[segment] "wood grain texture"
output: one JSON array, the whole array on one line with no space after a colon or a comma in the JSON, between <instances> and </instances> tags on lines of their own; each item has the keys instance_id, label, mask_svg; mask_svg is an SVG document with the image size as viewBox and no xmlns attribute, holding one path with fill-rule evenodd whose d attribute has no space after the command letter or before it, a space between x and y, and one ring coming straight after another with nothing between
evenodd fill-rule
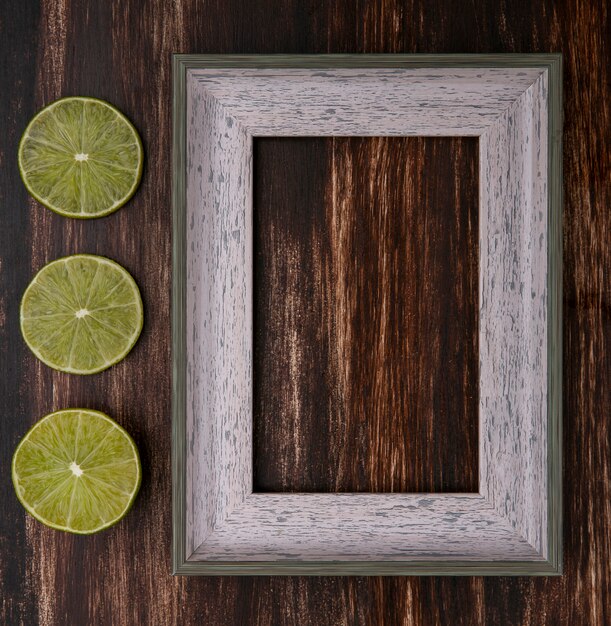
<instances>
[{"instance_id":1,"label":"wood grain texture","mask_svg":"<svg viewBox=\"0 0 611 626\"><path fill-rule=\"evenodd\" d=\"M248 131L258 136L341 135L394 135L469 136L481 134L482 129L489 127L508 106L535 81L540 72L539 68L522 68L518 73L513 69L490 67L445 69L432 67L406 70L402 68L338 68L320 67L313 70L296 68L232 69L193 70L193 75L206 92L222 102L229 114Z\"/></svg>"},{"instance_id":2,"label":"wood grain texture","mask_svg":"<svg viewBox=\"0 0 611 626\"><path fill-rule=\"evenodd\" d=\"M306 561L304 572L317 573L316 565L325 562L325 569L344 574L351 570L347 567L342 568L340 561L354 561L352 571L366 570L381 573L398 572L394 565L406 567L406 562L428 560L433 566L436 560L458 561L463 568L466 562L542 560L535 549L513 529L485 498L476 494L441 495L437 494L254 494L247 497L239 509L229 515L197 550L192 560L219 561L274 561L280 567L294 561ZM342 536L338 539L338 527Z\"/></svg>"},{"instance_id":3,"label":"wood grain texture","mask_svg":"<svg viewBox=\"0 0 611 626\"><path fill-rule=\"evenodd\" d=\"M477 341L478 277L478 144L477 139L440 138L256 139L254 147L255 297L254 356L254 491L478 492L478 345Z\"/></svg>"},{"instance_id":4,"label":"wood grain texture","mask_svg":"<svg viewBox=\"0 0 611 626\"><path fill-rule=\"evenodd\" d=\"M550 479L547 474L548 436L547 428L548 402L548 353L548 320L551 316L548 309L548 248L551 244L548 232L553 222L548 215L548 108L545 103L548 86L548 74L542 74L515 102L480 139L480 161L481 193L479 333L480 355L480 384L479 413L481 422L480 455L480 489L497 511L537 549L546 555L548 536L547 486Z\"/></svg>"},{"instance_id":5,"label":"wood grain texture","mask_svg":"<svg viewBox=\"0 0 611 626\"><path fill-rule=\"evenodd\" d=\"M8 61L0 64L0 85L8 87L0 98L0 114L6 125L0 140L0 267L0 371L4 372L0 380L0 465L2 469L0 481L0 501L3 505L0 517L0 624L18 624L32 619L37 613L36 592L28 582L27 559L31 558L32 548L24 521L24 513L16 501L10 476L10 465L13 452L24 430L33 400L27 390L23 364L28 357L28 349L20 339L19 318L19 304L22 292L28 285L27 272L14 270L29 267L30 251L28 245L14 245L18 240L25 241L29 225L29 216L27 212L27 194L19 177L16 154L21 132L27 123L30 112L26 103L33 101L36 82L36 43L39 18L39 7L22 3L18 7L0 6L0 34L3 56ZM16 24L15 28L5 28L8 23Z\"/></svg>"},{"instance_id":6,"label":"wood grain texture","mask_svg":"<svg viewBox=\"0 0 611 626\"><path fill-rule=\"evenodd\" d=\"M209 0L92 3L79 0L9 1L2 3L0 25L2 108L6 131L0 136L0 255L2 410L0 425L0 463L7 469L13 448L28 426L44 413L63 406L87 404L111 413L135 436L144 460L145 480L135 508L122 524L98 537L77 538L51 532L27 519L12 495L7 471L3 472L0 529L0 622L12 624L277 624L338 625L349 624L556 625L607 625L611 620L611 534L611 452L610 448L611 364L611 215L610 156L605 142L610 126L607 6L602 0L545 2L491 1L469 4L416 1L339 2L323 4L311 0L249 3ZM174 578L170 577L170 351L169 347L170 237L171 52L563 52L565 60L565 144L564 397L565 575L561 578L352 578L246 577ZM66 221L27 200L13 160L19 135L29 117L54 96L84 94L107 98L129 115L143 136L148 159L142 185L134 199L116 214L92 225ZM34 270L53 257L78 251L107 254L125 264L141 285L148 313L144 333L127 362L89 380L54 374L37 365L18 340L18 298Z\"/></svg>"},{"instance_id":7,"label":"wood grain texture","mask_svg":"<svg viewBox=\"0 0 611 626\"><path fill-rule=\"evenodd\" d=\"M196 131L189 134L186 145L188 180L187 193L186 281L190 286L186 293L187 365L187 431L189 435L186 466L187 472L189 554L240 504L252 488L252 269L252 220L244 208L250 201L252 194L252 141L242 127L234 123L216 99L206 95L190 102L186 113Z\"/></svg>"}]
</instances>

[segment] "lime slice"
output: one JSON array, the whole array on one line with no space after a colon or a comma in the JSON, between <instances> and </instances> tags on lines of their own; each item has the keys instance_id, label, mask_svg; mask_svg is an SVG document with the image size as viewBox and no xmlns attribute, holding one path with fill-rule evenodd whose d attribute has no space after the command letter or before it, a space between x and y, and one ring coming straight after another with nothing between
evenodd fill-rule
<instances>
[{"instance_id":1,"label":"lime slice","mask_svg":"<svg viewBox=\"0 0 611 626\"><path fill-rule=\"evenodd\" d=\"M110 104L97 99L85 97L71 97L58 100L43 109L31 120L20 141L18 156L20 174L29 193L43 205L64 216L79 218L101 217L114 211L127 202L138 186L142 174L143 154L141 140L136 130L126 117Z\"/></svg>"},{"instance_id":2,"label":"lime slice","mask_svg":"<svg viewBox=\"0 0 611 626\"><path fill-rule=\"evenodd\" d=\"M138 287L129 273L118 264L104 257L80 254L55 260L42 268L27 287L21 303L21 332L28 346L37 357L52 368L69 373L90 374L102 371L124 358L137 341L143 322L143 307Z\"/></svg>"},{"instance_id":3,"label":"lime slice","mask_svg":"<svg viewBox=\"0 0 611 626\"><path fill-rule=\"evenodd\" d=\"M17 497L29 513L44 524L53 528L79 534L90 534L111 526L125 516L135 499L141 480L141 468L137 448L128 433L109 417L101 412L83 409L70 409L54 412L44 417L31 428L18 445L12 460L12 478Z\"/></svg>"}]
</instances>

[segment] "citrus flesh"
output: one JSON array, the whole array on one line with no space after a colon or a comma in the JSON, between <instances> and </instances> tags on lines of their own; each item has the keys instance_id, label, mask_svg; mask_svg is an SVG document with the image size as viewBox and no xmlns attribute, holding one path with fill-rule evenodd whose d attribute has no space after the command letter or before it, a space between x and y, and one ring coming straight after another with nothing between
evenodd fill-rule
<instances>
[{"instance_id":1,"label":"citrus flesh","mask_svg":"<svg viewBox=\"0 0 611 626\"><path fill-rule=\"evenodd\" d=\"M43 205L64 216L79 218L91 218L104 216L118 209L133 195L140 181L143 161L142 145L137 131L125 116L108 103L97 99L84 97L71 97L58 100L41 110L29 123L20 141L18 156L20 174L29 193Z\"/></svg>"},{"instance_id":2,"label":"citrus flesh","mask_svg":"<svg viewBox=\"0 0 611 626\"><path fill-rule=\"evenodd\" d=\"M91 374L101 371L122 360L135 344L141 331L143 320L143 306L138 288L133 278L123 267L107 258L93 255L79 254L55 260L42 268L27 287L21 303L20 318L22 335L28 346L39 359L54 369L75 374Z\"/></svg>"},{"instance_id":3,"label":"citrus flesh","mask_svg":"<svg viewBox=\"0 0 611 626\"><path fill-rule=\"evenodd\" d=\"M108 416L100 412L86 409L68 409L49 414L36 423L18 444L12 460L12 478L17 497L29 513L44 524L53 528L79 534L91 534L113 525L128 512L137 494L141 479L141 466L136 445L126 431Z\"/></svg>"}]
</instances>

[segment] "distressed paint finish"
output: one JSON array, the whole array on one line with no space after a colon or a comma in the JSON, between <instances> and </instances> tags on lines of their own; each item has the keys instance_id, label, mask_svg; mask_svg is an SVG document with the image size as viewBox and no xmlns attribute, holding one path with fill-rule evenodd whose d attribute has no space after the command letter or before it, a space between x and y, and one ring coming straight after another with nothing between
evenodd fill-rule
<instances>
[{"instance_id":1,"label":"distressed paint finish","mask_svg":"<svg viewBox=\"0 0 611 626\"><path fill-rule=\"evenodd\" d=\"M547 528L547 339L547 254L548 250L547 173L547 108L543 105L547 95L547 77L544 73L499 118L480 140L481 207L480 212L480 303L479 322L480 344L480 490L508 522L540 552L546 554Z\"/></svg>"},{"instance_id":2,"label":"distressed paint finish","mask_svg":"<svg viewBox=\"0 0 611 626\"><path fill-rule=\"evenodd\" d=\"M51 532L26 519L13 494L9 476L4 472L0 485L3 514L0 518L0 624L140 624L233 626L240 624L325 626L386 624L474 626L604 626L611 621L611 532L611 460L610 437L611 375L611 220L610 155L606 141L611 115L608 96L610 41L605 32L608 8L603 0L546 2L492 1L458 4L380 0L364 3L285 0L281 3L195 0L85 3L74 0L6 1L0 7L2 110L5 131L0 135L0 344L1 380L0 459L6 468L18 439L40 414L62 406L84 404L115 414L135 436L143 456L145 474L137 505L120 525L97 537L79 538ZM565 528L564 575L556 578L492 577L221 577L171 577L170 382L170 316L171 166L171 52L511 52L560 51L564 53L565 173L564 284L564 459ZM113 216L83 225L52 215L27 199L13 160L21 130L37 109L55 96L82 94L108 98L136 122L145 144L148 159L141 188L131 202ZM126 366L91 379L54 375L40 368L18 339L18 301L40 260L81 251L104 253L126 262L141 286L148 314L143 334Z\"/></svg>"},{"instance_id":3,"label":"distressed paint finish","mask_svg":"<svg viewBox=\"0 0 611 626\"><path fill-rule=\"evenodd\" d=\"M220 561L268 561L273 554L277 563L289 561L312 561L331 562L344 561L379 562L368 567L383 572L385 561L427 560L434 561L507 561L542 560L530 544L519 536L482 496L471 494L442 495L437 494L254 494L247 497L240 509L227 517L198 549L191 560ZM338 528L343 536L338 540Z\"/></svg>"},{"instance_id":4,"label":"distressed paint finish","mask_svg":"<svg viewBox=\"0 0 611 626\"><path fill-rule=\"evenodd\" d=\"M313 137L307 138L256 138L254 145L255 316L254 321L254 489L260 492L478 492L478 227L478 142L476 138Z\"/></svg>"},{"instance_id":5,"label":"distressed paint finish","mask_svg":"<svg viewBox=\"0 0 611 626\"><path fill-rule=\"evenodd\" d=\"M212 222L208 234L199 228L187 235L187 248L175 244L175 264L187 253L188 276L177 288L201 303L197 315L186 320L187 366L197 381L186 395L187 412L186 433L180 432L185 419L181 406L175 409L175 540L176 573L192 573L201 561L200 573L207 574L208 548L231 518L246 526L254 547L243 547L229 561L254 554L253 561L288 562L282 536L281 521L274 526L272 512L265 522L253 516L244 499L253 487L250 467L245 478L239 473L252 457L251 414L252 379L239 370L250 356L247 337L253 334L252 317L244 316L235 324L232 317L243 309L241 291L252 301L252 271L234 251L218 263L217 247L232 237L251 239L252 196L239 188L227 195L234 182L252 178L252 136L264 136L275 128L279 134L350 135L358 127L385 134L478 134L480 146L480 238L479 291L480 319L480 492L502 518L503 532L512 527L517 542L525 541L533 550L530 559L512 549L493 523L479 525L481 550L469 543L470 537L452 520L454 497L439 496L448 505L439 530L458 548L447 553L448 573L455 573L454 561L505 561L513 574L512 561L532 560L532 573L559 573L559 475L550 473L561 451L547 443L559 431L559 413L547 411L547 400L559 377L557 360L548 376L548 318L555 321L556 309L548 310L548 299L560 286L547 280L558 259L557 241L548 247L546 233L559 219L559 199L547 190L559 185L559 172L548 169L548 153L554 156L560 147L547 141L548 110L558 106L559 58L538 56L516 60L495 60L499 68L488 68L490 57L452 59L468 67L446 67L447 57L428 58L441 67L420 69L427 58L397 56L393 62L405 67L388 69L380 58L378 67L359 68L360 57L350 59L356 69L335 69L338 59L309 57L285 58L297 68L265 68L276 59L251 57L258 70L231 67L236 61L219 57L177 57L175 62L178 99L175 109L177 152L196 127L198 136L185 167L176 167L174 212ZM402 573L418 573L420 566L408 564L442 556L427 543L417 552L422 529L407 512L396 541L391 530L369 512L374 501L383 509L387 497L380 495L375 500L352 500L351 528L340 514L332 521L327 549L335 538L335 561L346 561L346 573L352 571L349 545L352 536L366 536L378 521L377 541L364 542L361 551L373 562L381 560L378 544L396 545L392 554L406 565ZM347 382L363 361L359 356L348 358L359 281L318 308L339 306L340 313L332 331L337 337L335 361L344 360L332 385L340 403L347 401ZM299 573L299 561L317 561L318 528L330 511L322 505L303 516L301 549L293 564ZM347 219L332 216L329 225L331 256L346 255ZM342 214L346 193L332 189L331 212ZM382 310L381 345L385 351L385 297L372 306L373 316ZM339 275L325 278L344 289L347 261L337 264ZM292 380L308 373L308 365L287 363ZM198 403L199 385L220 399L215 403ZM386 234L381 221L369 239L397 237L397 228ZM377 402L359 419L377 420L384 407ZM176 380L183 378L183 352L175 351ZM184 456L195 468L190 482L184 486ZM187 104L187 119L182 121L183 106L190 101L208 103L197 112ZM221 437L218 423L229 425L238 438ZM549 115L553 137L561 126L557 112ZM350 253L358 272L367 255ZM341 495L323 500L339 512ZM195 248L189 242L205 240L212 233L211 245ZM386 210L384 203L374 204L378 222ZM295 399L279 411L301 411ZM496 552L484 556L483 546L496 543ZM198 445L184 447L183 438L193 436ZM294 328L287 329L289 344L297 341ZM394 332L392 346L402 345L402 335ZM212 298L208 285L224 285ZM227 268L238 277L226 285ZM227 340L245 347L237 354ZM227 394L227 378L232 380L234 393ZM416 386L427 387L421 371ZM547 85L554 80L554 91L549 99ZM209 160L210 145L219 156ZM225 62L226 70L209 69ZM246 138L234 145L233 135ZM397 187L384 173L389 188ZM378 563L367 570L378 574ZM308 560L308 541L314 554ZM377 59L364 57L371 66Z\"/></svg>"},{"instance_id":6,"label":"distressed paint finish","mask_svg":"<svg viewBox=\"0 0 611 626\"><path fill-rule=\"evenodd\" d=\"M251 133L258 136L343 135L377 135L478 136L486 128L532 84L541 72L540 68L521 68L518 72L504 68L463 68L389 69L379 68L338 69L327 67L315 69L267 69L193 70L191 74L209 94L220 100L236 121Z\"/></svg>"},{"instance_id":7,"label":"distressed paint finish","mask_svg":"<svg viewBox=\"0 0 611 626\"><path fill-rule=\"evenodd\" d=\"M220 100L233 117L252 134L275 137L309 135L427 135L431 136L458 135L480 135L483 129L493 124L500 114L534 82L542 70L535 68L523 68L518 72L501 68L407 69L337 69L328 67L315 70L299 69L266 69L193 70L192 75L211 95Z\"/></svg>"},{"instance_id":8,"label":"distressed paint finish","mask_svg":"<svg viewBox=\"0 0 611 626\"><path fill-rule=\"evenodd\" d=\"M186 278L189 286L186 299L187 357L187 430L189 437L186 465L188 485L187 515L189 530L189 554L206 538L213 528L238 506L252 487L251 418L252 395L251 382L252 280L247 268L252 267L252 239L251 222L243 208L251 199L251 140L244 130L227 115L216 99L203 95L190 100L187 112L194 132L187 137L187 245Z\"/></svg>"}]
</instances>

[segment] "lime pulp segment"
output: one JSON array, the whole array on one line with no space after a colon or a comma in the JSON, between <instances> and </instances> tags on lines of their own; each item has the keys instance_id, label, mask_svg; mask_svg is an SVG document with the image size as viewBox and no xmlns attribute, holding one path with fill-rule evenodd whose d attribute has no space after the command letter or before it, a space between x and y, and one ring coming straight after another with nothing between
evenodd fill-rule
<instances>
[{"instance_id":1,"label":"lime pulp segment","mask_svg":"<svg viewBox=\"0 0 611 626\"><path fill-rule=\"evenodd\" d=\"M82 409L68 409L49 414L34 425L17 446L12 463L12 479L17 496L28 512L44 524L53 528L79 534L90 534L111 526L122 518L130 508L136 496L141 480L141 467L137 448L128 433L108 416L97 411Z\"/></svg>"},{"instance_id":2,"label":"lime pulp segment","mask_svg":"<svg viewBox=\"0 0 611 626\"><path fill-rule=\"evenodd\" d=\"M21 303L20 319L22 335L28 346L37 357L52 368L69 373L90 374L101 371L122 360L135 344L141 331L143 320L143 307L138 287L129 273L118 264L104 257L81 254L55 260L42 268L27 287Z\"/></svg>"},{"instance_id":3,"label":"lime pulp segment","mask_svg":"<svg viewBox=\"0 0 611 626\"><path fill-rule=\"evenodd\" d=\"M140 137L128 119L113 106L101 100L84 97L70 97L58 100L43 109L31 120L22 137L18 152L20 174L30 194L45 206L64 216L80 218L100 217L113 212L127 202L138 186L142 174L143 152Z\"/></svg>"}]
</instances>

